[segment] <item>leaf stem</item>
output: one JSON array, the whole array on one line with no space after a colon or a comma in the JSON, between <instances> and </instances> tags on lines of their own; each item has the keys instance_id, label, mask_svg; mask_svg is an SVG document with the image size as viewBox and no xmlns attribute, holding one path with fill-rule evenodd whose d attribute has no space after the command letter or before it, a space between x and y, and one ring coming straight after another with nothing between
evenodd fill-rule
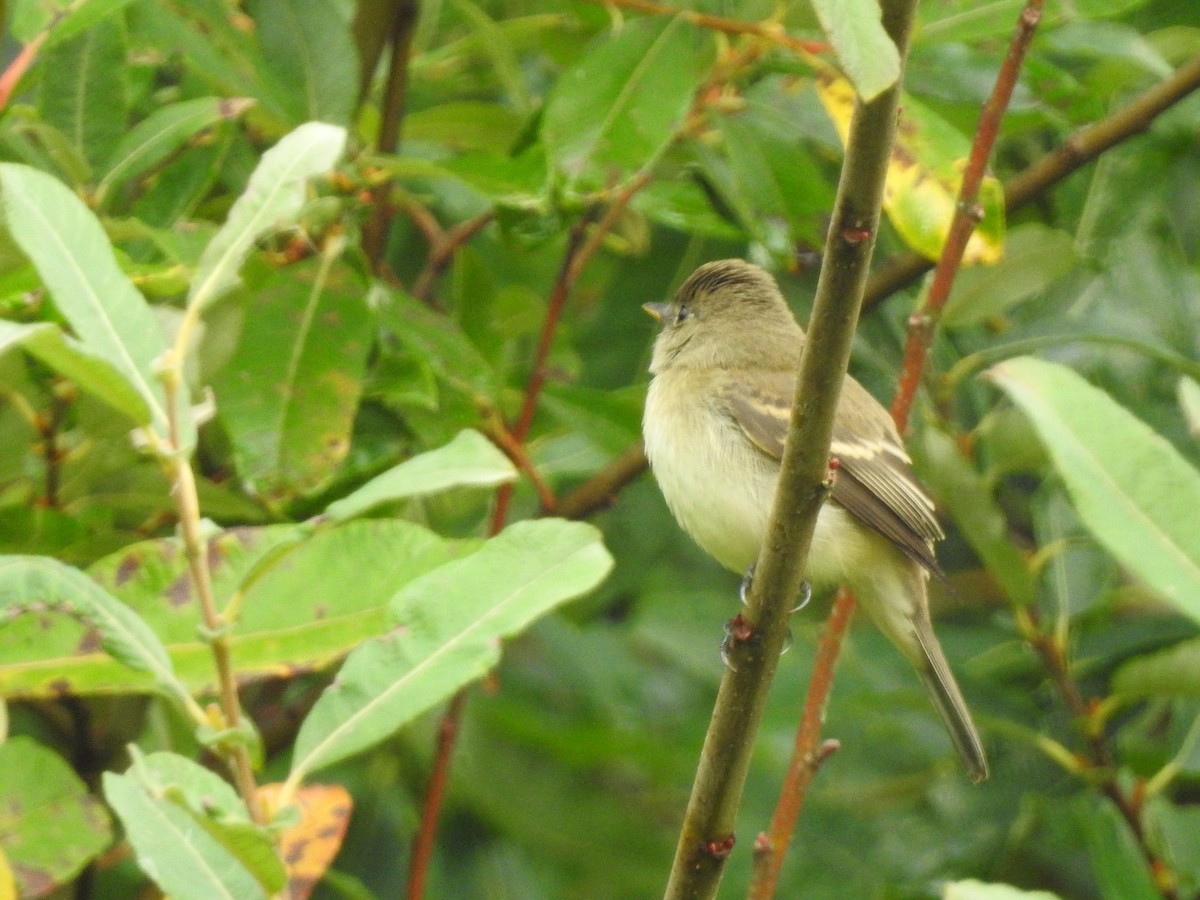
<instances>
[{"instance_id":1,"label":"leaf stem","mask_svg":"<svg viewBox=\"0 0 1200 900\"><path fill-rule=\"evenodd\" d=\"M208 642L212 652L217 675L222 729L239 730L243 724L225 619L220 616L213 591L207 555L207 545L201 533L199 501L195 476L188 459L181 450L182 440L178 412L181 399L180 365L164 372L170 451L167 457L185 555L193 588L199 604ZM236 740L218 750L230 766L236 786L253 821L262 824L263 818L249 752L242 740Z\"/></svg>"}]
</instances>

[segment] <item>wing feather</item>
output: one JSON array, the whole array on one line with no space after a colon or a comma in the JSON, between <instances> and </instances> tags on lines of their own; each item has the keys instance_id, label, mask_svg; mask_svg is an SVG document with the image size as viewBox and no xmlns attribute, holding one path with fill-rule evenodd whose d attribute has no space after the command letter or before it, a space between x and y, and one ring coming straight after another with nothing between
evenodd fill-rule
<instances>
[{"instance_id":1,"label":"wing feather","mask_svg":"<svg viewBox=\"0 0 1200 900\"><path fill-rule=\"evenodd\" d=\"M853 379L848 378L841 393L830 455L840 463L831 498L858 519L896 544L902 551L932 571L939 572L931 543L944 537L935 516L933 503L913 474L910 461L888 416L880 416L877 401ZM777 460L781 458L788 427L795 380L793 373L782 372L766 375L758 371L721 395L726 411L758 449ZM853 432L846 426L847 418L859 424ZM868 425L864 434L861 423Z\"/></svg>"}]
</instances>

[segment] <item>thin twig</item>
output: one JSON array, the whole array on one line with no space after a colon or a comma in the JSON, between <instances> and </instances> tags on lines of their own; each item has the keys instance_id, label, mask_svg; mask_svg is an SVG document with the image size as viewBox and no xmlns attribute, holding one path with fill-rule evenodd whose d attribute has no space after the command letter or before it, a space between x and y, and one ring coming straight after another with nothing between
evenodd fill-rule
<instances>
[{"instance_id":1,"label":"thin twig","mask_svg":"<svg viewBox=\"0 0 1200 900\"><path fill-rule=\"evenodd\" d=\"M639 440L626 449L601 469L577 487L558 503L556 513L566 519L582 519L610 505L622 488L647 470L648 464L643 443Z\"/></svg>"},{"instance_id":2,"label":"thin twig","mask_svg":"<svg viewBox=\"0 0 1200 900\"><path fill-rule=\"evenodd\" d=\"M394 153L398 148L406 105L410 54L419 14L419 0L396 0L389 39L391 52L381 109L380 127L377 140L377 150L384 154ZM372 193L373 212L371 218L364 228L364 248L373 270L380 270L394 211L390 196L390 182L375 187Z\"/></svg>"},{"instance_id":3,"label":"thin twig","mask_svg":"<svg viewBox=\"0 0 1200 900\"><path fill-rule=\"evenodd\" d=\"M419 829L414 839L406 896L410 900L420 900L424 895L426 878L434 850L436 837L436 825L448 783L450 762L467 696L466 690L460 690L452 698L440 722L433 766L423 806Z\"/></svg>"},{"instance_id":4,"label":"thin twig","mask_svg":"<svg viewBox=\"0 0 1200 900\"><path fill-rule=\"evenodd\" d=\"M1071 135L1060 147L1009 180L1004 186L1006 214L1010 215L1044 194L1052 187L1114 146L1147 130L1157 117L1200 87L1200 57L1179 68L1172 76L1149 89L1112 115ZM870 308L918 279L934 265L926 257L910 252L891 257L878 268L868 285L863 308Z\"/></svg>"},{"instance_id":5,"label":"thin twig","mask_svg":"<svg viewBox=\"0 0 1200 900\"><path fill-rule=\"evenodd\" d=\"M848 592L841 588L819 640L813 665L813 675L810 681L793 754L768 831L756 844L755 864L748 897L752 900L767 900L774 895L784 858L810 784L821 765L838 746L836 742L821 742L821 730L840 650L855 608L853 601L847 602Z\"/></svg>"},{"instance_id":6,"label":"thin twig","mask_svg":"<svg viewBox=\"0 0 1200 900\"><path fill-rule=\"evenodd\" d=\"M520 458L525 458L523 446L531 428L538 400L547 376L549 353L558 323L567 300L579 276L636 192L649 182L649 172L640 172L616 194L616 198L588 236L587 231L592 215L585 215L572 228L559 272L552 289L518 423L505 433L511 440L510 449L520 450ZM465 689L455 696L442 718L432 777L414 844L407 894L409 900L417 900L423 895L425 879L434 851L436 831L452 754L465 701ZM505 484L498 491L488 536L498 534L506 524L512 484ZM543 504L552 497L547 489Z\"/></svg>"},{"instance_id":7,"label":"thin twig","mask_svg":"<svg viewBox=\"0 0 1200 900\"><path fill-rule=\"evenodd\" d=\"M698 26L732 35L752 35L793 51L806 57L820 53L827 49L825 44L792 37L779 23L761 23L727 18L647 0L590 0L602 6L628 9L658 15L674 17L678 16Z\"/></svg>"},{"instance_id":8,"label":"thin twig","mask_svg":"<svg viewBox=\"0 0 1200 900\"><path fill-rule=\"evenodd\" d=\"M969 240L983 215L978 203L979 190L1027 51L1042 17L1042 0L1029 0L1018 17L1017 25L992 91L982 110L965 168L955 211L923 307L910 316L908 334L898 386L892 405L892 414L898 429L904 433L940 315L947 301Z\"/></svg>"},{"instance_id":9,"label":"thin twig","mask_svg":"<svg viewBox=\"0 0 1200 900\"><path fill-rule=\"evenodd\" d=\"M431 242L425 265L414 281L410 292L413 297L425 303L429 303L437 280L449 265L458 249L469 241L495 218L495 209L491 208L472 218L462 222L447 231L440 229L436 241Z\"/></svg>"},{"instance_id":10,"label":"thin twig","mask_svg":"<svg viewBox=\"0 0 1200 900\"><path fill-rule=\"evenodd\" d=\"M1054 634L1043 629L1034 611L1023 607L1017 613L1017 623L1022 636L1041 659L1064 704L1079 724L1085 740L1090 773L1100 778L1097 788L1116 808L1125 822L1148 868L1153 882L1165 900L1175 900L1179 897L1177 878L1168 861L1153 848L1142 818L1142 807L1136 785L1133 793L1127 793L1117 780L1115 763L1101 730L1090 725L1092 704L1083 697L1072 675L1065 646Z\"/></svg>"},{"instance_id":11,"label":"thin twig","mask_svg":"<svg viewBox=\"0 0 1200 900\"><path fill-rule=\"evenodd\" d=\"M521 472L527 476L538 494L544 513L553 513L558 506L552 490L542 477L528 456L523 446L506 426L499 414L493 414L483 424L484 432Z\"/></svg>"},{"instance_id":12,"label":"thin twig","mask_svg":"<svg viewBox=\"0 0 1200 900\"><path fill-rule=\"evenodd\" d=\"M833 419L846 369L879 221L884 182L894 141L900 82L867 103L856 102L827 243L828 256L818 282L808 336L802 351L796 396L768 531L758 562L745 614L733 620L728 651L731 665L723 675L684 820L666 893L667 898L705 898L714 896L734 841L733 828L771 680L786 638L789 613L799 589L818 512L831 487L828 471ZM882 5L884 27L905 59L916 0L885 0Z\"/></svg>"},{"instance_id":13,"label":"thin twig","mask_svg":"<svg viewBox=\"0 0 1200 900\"><path fill-rule=\"evenodd\" d=\"M217 675L222 720L219 724L220 729L236 732L242 728L242 716L226 624L218 610L212 587L206 543L200 531L200 507L195 477L189 461L183 454L179 414L182 386L182 360L178 368L170 369L164 375L171 454L168 459L173 495L176 501L181 535L192 584L201 612ZM235 783L252 820L259 823L264 821L256 787L252 762L245 741L236 737L218 750L231 767Z\"/></svg>"}]
</instances>

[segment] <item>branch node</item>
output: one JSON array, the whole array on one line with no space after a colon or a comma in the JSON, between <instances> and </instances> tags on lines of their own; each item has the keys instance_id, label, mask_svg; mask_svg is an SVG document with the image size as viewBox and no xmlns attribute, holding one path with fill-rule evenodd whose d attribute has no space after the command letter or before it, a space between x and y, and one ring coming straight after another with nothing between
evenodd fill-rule
<instances>
[{"instance_id":1,"label":"branch node","mask_svg":"<svg viewBox=\"0 0 1200 900\"><path fill-rule=\"evenodd\" d=\"M868 241L872 235L872 230L862 224L856 223L846 226L841 230L840 235L843 241L851 246L855 246Z\"/></svg>"},{"instance_id":2,"label":"branch node","mask_svg":"<svg viewBox=\"0 0 1200 900\"><path fill-rule=\"evenodd\" d=\"M704 855L714 860L721 861L727 858L731 853L734 847L736 840L734 834L729 834L724 836L709 840L702 843L700 849Z\"/></svg>"}]
</instances>

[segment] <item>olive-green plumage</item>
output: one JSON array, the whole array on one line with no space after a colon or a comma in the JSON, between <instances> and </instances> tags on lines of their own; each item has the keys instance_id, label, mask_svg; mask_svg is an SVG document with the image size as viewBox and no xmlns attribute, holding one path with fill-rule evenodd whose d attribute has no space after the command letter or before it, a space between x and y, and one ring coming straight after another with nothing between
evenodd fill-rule
<instances>
[{"instance_id":1,"label":"olive-green plumage","mask_svg":"<svg viewBox=\"0 0 1200 900\"><path fill-rule=\"evenodd\" d=\"M800 350L805 338L772 277L762 269L737 259L702 265L681 287L671 303L646 306L664 325L654 347L643 427L647 454L666 501L681 526L723 566L742 573L757 560L768 524L795 388ZM842 386L830 454L840 462L832 494L818 516L806 576L817 585L847 584L873 620L916 668L945 724L972 780L987 778L987 760L977 730L931 626L926 587L929 571L938 572L932 543L942 537L932 502L912 473L910 461L888 412L849 375Z\"/></svg>"}]
</instances>

